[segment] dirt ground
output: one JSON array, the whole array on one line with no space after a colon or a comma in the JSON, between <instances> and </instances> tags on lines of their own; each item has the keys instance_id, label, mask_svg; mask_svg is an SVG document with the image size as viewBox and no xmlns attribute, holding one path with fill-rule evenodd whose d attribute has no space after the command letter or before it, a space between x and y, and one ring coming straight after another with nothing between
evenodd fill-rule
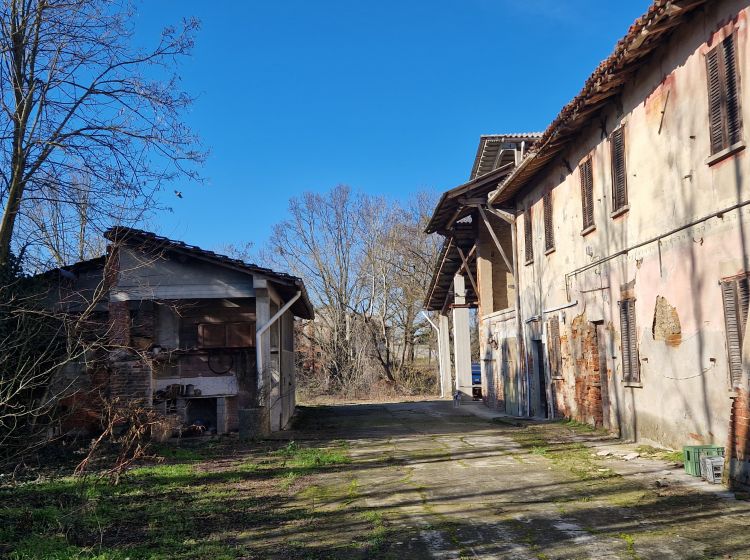
<instances>
[{"instance_id":1,"label":"dirt ground","mask_svg":"<svg viewBox=\"0 0 750 560\"><path fill-rule=\"evenodd\" d=\"M669 462L667 453L641 448L639 458L632 447L587 427L568 423L529 423L497 419L479 403L453 408L450 402L433 401L301 407L296 427L275 441L240 442L235 439L159 449L167 461L133 470L118 487L90 486L82 489L76 480L56 478L0 487L0 556L19 560L230 559L506 559L750 559L750 502L738 501L721 487L696 480Z\"/></svg>"}]
</instances>

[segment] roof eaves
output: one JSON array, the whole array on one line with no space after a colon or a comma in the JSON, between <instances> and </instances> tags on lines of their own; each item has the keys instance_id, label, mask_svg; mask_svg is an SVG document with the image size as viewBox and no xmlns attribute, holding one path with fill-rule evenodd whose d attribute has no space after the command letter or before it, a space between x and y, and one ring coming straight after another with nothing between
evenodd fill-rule
<instances>
[{"instance_id":1,"label":"roof eaves","mask_svg":"<svg viewBox=\"0 0 750 560\"><path fill-rule=\"evenodd\" d=\"M107 230L104 234L105 238L114 243L120 243L137 246L150 245L162 249L166 249L187 255L208 262L250 274L256 274L269 277L273 281L295 287L302 293L301 298L306 309L308 316L303 318L313 319L314 315L314 309L308 295L304 282L301 278L285 273L277 272L271 269L252 264L204 249L146 231L122 226L117 226Z\"/></svg>"},{"instance_id":2,"label":"roof eaves","mask_svg":"<svg viewBox=\"0 0 750 560\"><path fill-rule=\"evenodd\" d=\"M633 23L624 37L618 41L612 54L600 63L584 84L579 94L563 107L558 115L547 128L540 139L521 162L494 192L489 195L488 203L494 203L508 191L513 191L503 201L524 186L526 180L530 179L544 164L561 151L563 146L567 144L564 138L552 148L553 140L559 140L565 128L573 121L574 130L578 130L590 121L588 113L595 112L608 103L610 98L625 87L625 77L637 67L645 63L659 45L667 40L676 25L664 26L664 20L671 18L683 18L708 0L655 0L646 13ZM590 103L594 108L587 107L587 102L594 92L605 96ZM651 42L646 41L651 31L658 33ZM586 116L577 125L575 121L579 115ZM614 81L614 86L606 88L601 87ZM532 164L538 164L538 168L526 169ZM631 60L626 60L630 54Z\"/></svg>"}]
</instances>

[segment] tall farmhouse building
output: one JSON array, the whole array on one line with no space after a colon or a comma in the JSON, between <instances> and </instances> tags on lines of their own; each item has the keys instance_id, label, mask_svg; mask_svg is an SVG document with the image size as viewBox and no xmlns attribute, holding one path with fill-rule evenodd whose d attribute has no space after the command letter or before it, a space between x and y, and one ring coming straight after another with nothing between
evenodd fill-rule
<instances>
[{"instance_id":1,"label":"tall farmhouse building","mask_svg":"<svg viewBox=\"0 0 750 560\"><path fill-rule=\"evenodd\" d=\"M750 119L749 2L744 1L657 0L591 75L580 92L502 178L494 169L467 182L455 212L447 219L442 198L428 230L445 234L447 243L476 258L470 265L446 266L448 250L437 267L426 306L446 313L469 286L478 309L484 394L487 405L518 415L572 418L609 429L627 439L651 441L677 448L690 444L715 443L727 446L727 469L732 482L750 485L750 408L748 378L750 343L745 337L750 293L750 161L747 146ZM461 346L461 336L454 335L454 346Z\"/></svg>"}]
</instances>

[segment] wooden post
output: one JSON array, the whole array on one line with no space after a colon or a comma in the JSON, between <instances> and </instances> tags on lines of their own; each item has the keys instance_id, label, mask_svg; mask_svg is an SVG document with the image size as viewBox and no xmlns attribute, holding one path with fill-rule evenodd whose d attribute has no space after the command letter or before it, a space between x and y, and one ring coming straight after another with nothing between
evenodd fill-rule
<instances>
[{"instance_id":1,"label":"wooden post","mask_svg":"<svg viewBox=\"0 0 750 560\"><path fill-rule=\"evenodd\" d=\"M469 309L465 307L466 299L465 281L463 275L457 274L454 278L454 302L458 307L453 308L454 351L455 359L456 389L470 397L472 396L470 329L469 322Z\"/></svg>"},{"instance_id":2,"label":"wooden post","mask_svg":"<svg viewBox=\"0 0 750 560\"><path fill-rule=\"evenodd\" d=\"M439 341L438 341L441 382L441 397L444 398L450 395L451 391L452 372L450 350L450 324L448 314L441 313L439 317Z\"/></svg>"}]
</instances>

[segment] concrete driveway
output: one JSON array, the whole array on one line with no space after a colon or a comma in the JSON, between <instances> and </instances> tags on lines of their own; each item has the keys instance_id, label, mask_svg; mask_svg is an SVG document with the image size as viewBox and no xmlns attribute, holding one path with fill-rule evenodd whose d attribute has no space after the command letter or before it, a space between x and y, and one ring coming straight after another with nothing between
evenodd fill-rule
<instances>
[{"instance_id":1,"label":"concrete driveway","mask_svg":"<svg viewBox=\"0 0 750 560\"><path fill-rule=\"evenodd\" d=\"M697 481L666 461L637 457L621 458L635 449L599 432L564 423L507 423L488 420L492 414L480 404L467 404L455 410L450 402L434 401L305 408L300 419L305 428L292 434L299 440L347 440L352 461L344 470L323 474L302 496L317 501L316 512L351 512L347 522L328 529L327 539L347 540L347 531L356 531L357 518L375 519L382 529L381 538L370 557L376 558L507 559L694 559L717 558L750 559L750 502L737 501L720 487ZM299 538L322 539L322 524ZM350 488L349 492L334 492L334 488Z\"/></svg>"}]
</instances>

